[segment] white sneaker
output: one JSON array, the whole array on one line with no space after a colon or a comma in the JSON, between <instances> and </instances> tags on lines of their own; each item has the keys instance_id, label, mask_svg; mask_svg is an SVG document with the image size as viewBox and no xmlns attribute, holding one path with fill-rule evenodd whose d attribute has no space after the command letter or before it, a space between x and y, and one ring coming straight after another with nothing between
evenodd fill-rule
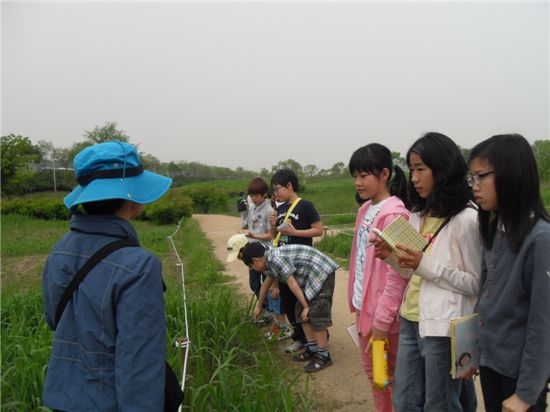
<instances>
[{"instance_id":1,"label":"white sneaker","mask_svg":"<svg viewBox=\"0 0 550 412\"><path fill-rule=\"evenodd\" d=\"M285 352L289 353L293 353L296 352L305 347L305 346L302 342L298 341L293 341L286 349L285 347Z\"/></svg>"}]
</instances>

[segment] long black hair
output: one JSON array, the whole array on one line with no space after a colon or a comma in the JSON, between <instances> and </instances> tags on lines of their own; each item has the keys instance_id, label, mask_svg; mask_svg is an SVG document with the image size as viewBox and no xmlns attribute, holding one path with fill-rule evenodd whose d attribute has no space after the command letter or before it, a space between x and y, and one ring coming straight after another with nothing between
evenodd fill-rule
<instances>
[{"instance_id":1,"label":"long black hair","mask_svg":"<svg viewBox=\"0 0 550 412\"><path fill-rule=\"evenodd\" d=\"M403 202L407 208L410 208L410 203L407 191L407 179L402 169L397 165L392 165L392 156L390 151L386 146L376 143L371 143L356 150L351 156L348 167L351 175L357 172L367 173L379 177L385 167L389 172L388 183L388 187L390 194L399 197ZM395 171L395 175L392 180L392 172Z\"/></svg>"},{"instance_id":2,"label":"long black hair","mask_svg":"<svg viewBox=\"0 0 550 412\"><path fill-rule=\"evenodd\" d=\"M412 172L409 176L409 194L412 205L412 211L430 215L434 217L450 218L456 215L464 209L472 198L472 193L467 183L467 173L468 169L465 160L456 144L446 135L434 132L428 132L412 144L406 155L407 164L411 169L411 152L419 155L424 163L431 169L434 181L433 189L427 198L421 198L412 183Z\"/></svg>"},{"instance_id":3,"label":"long black hair","mask_svg":"<svg viewBox=\"0 0 550 412\"><path fill-rule=\"evenodd\" d=\"M494 178L497 201L497 211L485 211L479 208L478 212L480 232L485 248L491 249L499 220L504 225L506 236L513 251L517 252L520 248L523 241L539 218L550 222L550 217L545 209L540 193L540 184L536 161L532 150L527 140L519 134L507 134L494 136L476 145L470 152L469 163L474 159L485 160L490 164L494 171Z\"/></svg>"}]
</instances>

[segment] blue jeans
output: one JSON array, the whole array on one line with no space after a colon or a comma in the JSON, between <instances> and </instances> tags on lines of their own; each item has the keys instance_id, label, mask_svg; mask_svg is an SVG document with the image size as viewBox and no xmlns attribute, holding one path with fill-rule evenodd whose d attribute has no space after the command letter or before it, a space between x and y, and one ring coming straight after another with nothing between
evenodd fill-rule
<instances>
[{"instance_id":1,"label":"blue jeans","mask_svg":"<svg viewBox=\"0 0 550 412\"><path fill-rule=\"evenodd\" d=\"M462 406L464 412L476 412L477 408L477 396L476 394L474 381L471 377L470 379L461 381L460 398L460 402Z\"/></svg>"},{"instance_id":2,"label":"blue jeans","mask_svg":"<svg viewBox=\"0 0 550 412\"><path fill-rule=\"evenodd\" d=\"M456 412L462 412L459 396L461 383L460 379L452 379L450 373L451 366L450 343L450 337L429 337L421 338L418 329L418 322L412 322L400 317L400 333L396 367L394 378L393 404L397 412L438 412L443 411Z\"/></svg>"},{"instance_id":3,"label":"blue jeans","mask_svg":"<svg viewBox=\"0 0 550 412\"><path fill-rule=\"evenodd\" d=\"M276 315L280 315L282 314L281 305L281 301L279 297L277 298L272 298L271 293L272 292L268 292L267 295L267 307L268 311L272 312Z\"/></svg>"}]
</instances>

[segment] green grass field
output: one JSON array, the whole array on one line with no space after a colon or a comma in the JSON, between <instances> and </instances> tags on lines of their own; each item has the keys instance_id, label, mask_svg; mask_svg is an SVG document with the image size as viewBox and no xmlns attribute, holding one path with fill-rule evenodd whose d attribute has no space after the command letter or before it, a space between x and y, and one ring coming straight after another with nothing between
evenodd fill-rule
<instances>
[{"instance_id":1,"label":"green grass field","mask_svg":"<svg viewBox=\"0 0 550 412\"><path fill-rule=\"evenodd\" d=\"M261 333L250 320L250 309L236 293L235 288L221 272L223 265L214 258L211 245L193 220L187 218L174 240L185 267L191 349L188 368L184 410L225 410L256 411L258 405L265 405L265 411L309 411L315 407L306 381L299 372L284 369L272 353ZM67 222L50 222L16 216L4 216L2 222L2 245L1 370L1 411L44 411L41 401L41 393L51 348L52 335L43 318L43 301L41 289L41 271L46 257L56 240L67 230ZM169 290L165 293L167 325L167 344L169 361L180 372L182 364L180 353L173 345L174 338L182 336L184 328L181 286L173 257L170 254L166 237L176 228L172 225L156 226L146 222L134 222L143 246L158 255L162 260L165 280Z\"/></svg>"}]
</instances>

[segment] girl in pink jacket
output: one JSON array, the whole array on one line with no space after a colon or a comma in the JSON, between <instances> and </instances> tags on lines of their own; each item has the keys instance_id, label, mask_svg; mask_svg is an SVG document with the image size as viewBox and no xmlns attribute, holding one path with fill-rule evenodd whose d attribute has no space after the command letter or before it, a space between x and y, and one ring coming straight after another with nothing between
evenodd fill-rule
<instances>
[{"instance_id":1,"label":"girl in pink jacket","mask_svg":"<svg viewBox=\"0 0 550 412\"><path fill-rule=\"evenodd\" d=\"M404 204L407 198L407 180L400 166L393 166L390 150L382 145L374 143L357 149L353 154L349 163L349 170L354 179L358 195L363 199L368 199L358 211L350 261L350 273L348 287L348 300L350 311L356 313L356 322L359 338L361 354L365 371L372 386L372 356L369 338L389 340L389 355L388 360L390 379L393 378L397 350L399 325L397 317L407 283L398 273L382 260L374 258L374 249L368 241L372 227L382 230L396 218L402 216L408 219L409 213ZM373 388L373 395L376 411L392 411L391 386L382 391ZM393 171L395 175L392 180Z\"/></svg>"}]
</instances>

